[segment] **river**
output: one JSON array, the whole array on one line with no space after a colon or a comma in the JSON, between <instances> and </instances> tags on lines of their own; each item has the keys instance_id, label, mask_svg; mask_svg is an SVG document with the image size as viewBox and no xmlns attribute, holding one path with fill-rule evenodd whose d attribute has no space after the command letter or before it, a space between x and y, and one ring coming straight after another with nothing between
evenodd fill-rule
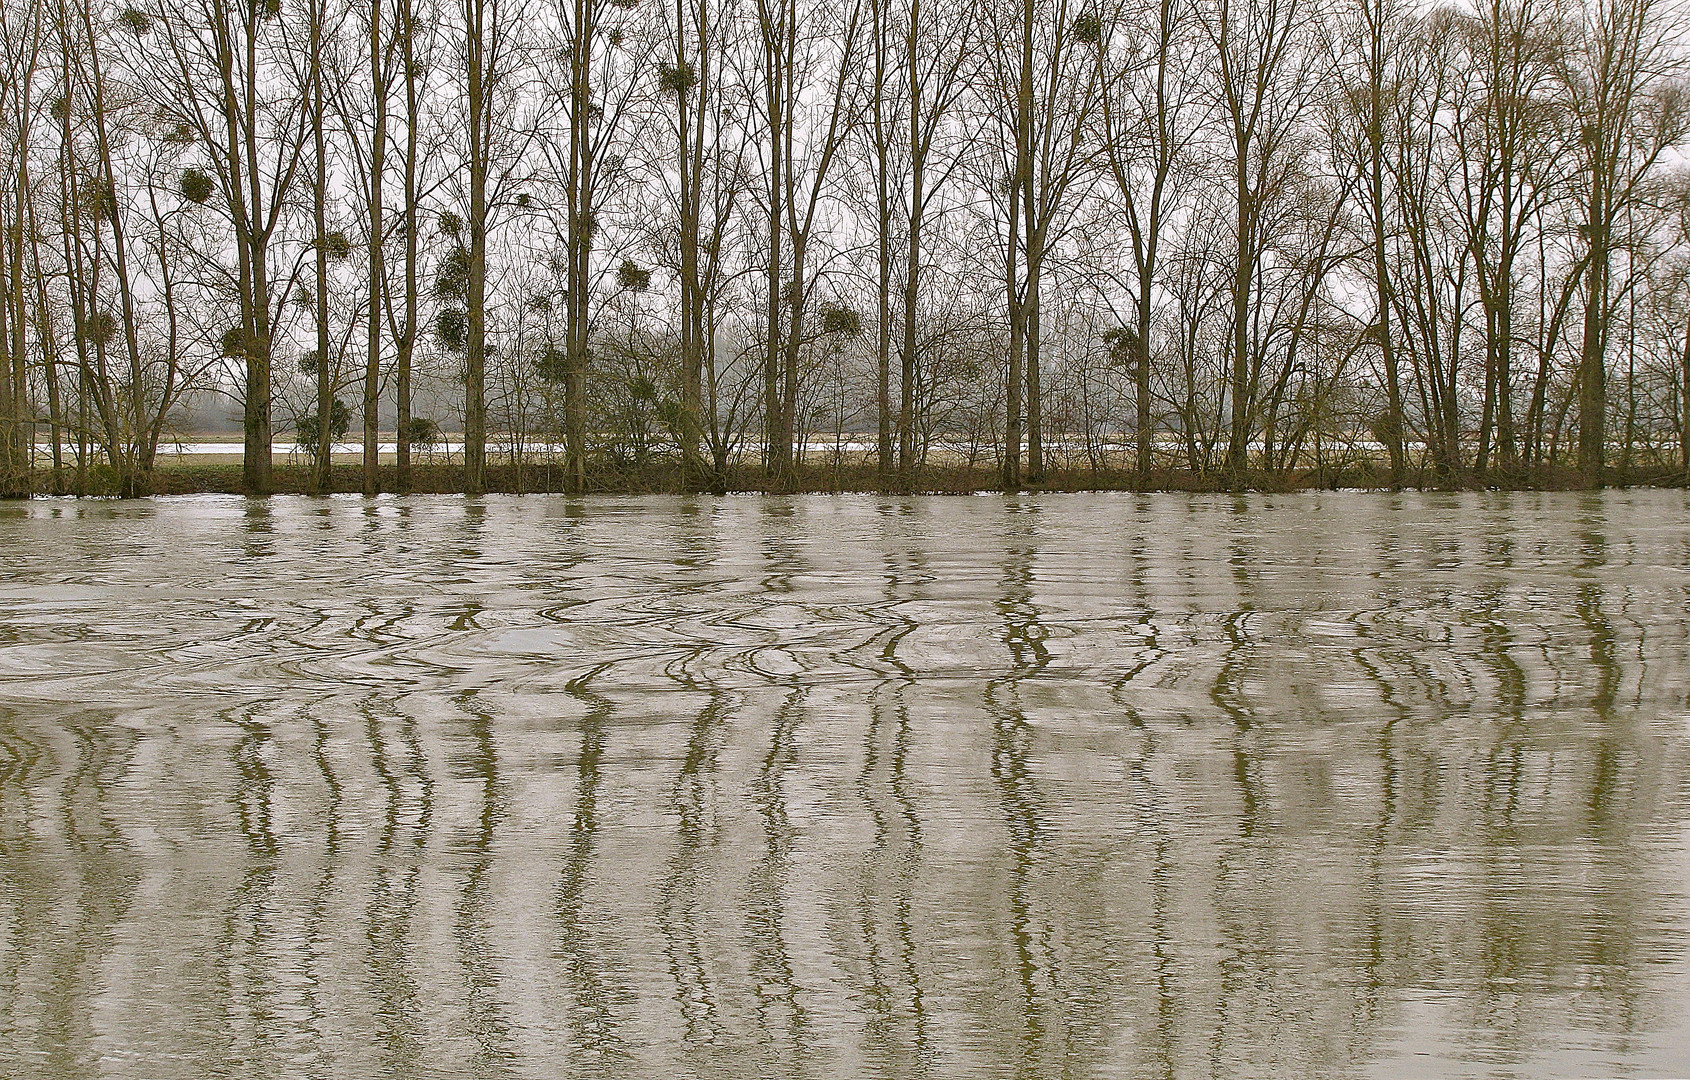
<instances>
[{"instance_id":1,"label":"river","mask_svg":"<svg viewBox=\"0 0 1690 1080\"><path fill-rule=\"evenodd\" d=\"M0 504L0 1075L19 1078L924 1077L1690 1077L1690 498L1682 490L1573 493L628 498L498 497L50 500Z\"/></svg>"}]
</instances>

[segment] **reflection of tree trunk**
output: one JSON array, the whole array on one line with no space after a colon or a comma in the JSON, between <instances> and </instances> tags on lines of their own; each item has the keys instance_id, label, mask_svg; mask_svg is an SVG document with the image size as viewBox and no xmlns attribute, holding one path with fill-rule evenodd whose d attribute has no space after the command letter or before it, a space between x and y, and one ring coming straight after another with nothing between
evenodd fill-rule
<instances>
[{"instance_id":1,"label":"reflection of tree trunk","mask_svg":"<svg viewBox=\"0 0 1690 1080\"><path fill-rule=\"evenodd\" d=\"M658 922L665 941L663 948L675 986L674 998L683 1016L687 1039L701 1042L711 1036L718 1018L710 959L706 956L700 911L700 864L708 862L709 810L718 768L719 736L729 712L729 698L723 690L697 682L686 665L678 665L672 670L684 690L708 695L705 705L691 722L678 771L665 806L675 814L676 843L658 892Z\"/></svg>"},{"instance_id":2,"label":"reflection of tree trunk","mask_svg":"<svg viewBox=\"0 0 1690 1080\"><path fill-rule=\"evenodd\" d=\"M1049 936L1035 913L1036 893L1035 883L1043 830L1040 799L1031 765L1033 732L1018 698L1020 680L1038 673L1050 660L1031 590L1034 551L1022 543L1007 552L996 606L1004 624L1003 637L1009 648L1010 675L985 686L985 705L993 720L991 774L1007 836L1010 881L1007 896L1015 954L1015 977L1020 991L1022 1075L1045 1075L1051 1051L1060 1051L1061 1031L1050 1031L1043 1004L1052 994L1046 982L1052 969ZM1054 1035L1059 1046L1047 1046Z\"/></svg>"},{"instance_id":3,"label":"reflection of tree trunk","mask_svg":"<svg viewBox=\"0 0 1690 1080\"><path fill-rule=\"evenodd\" d=\"M411 748L409 767L396 767L372 698L360 703L372 764L386 793L376 857L375 877L365 911L369 943L368 988L385 1023L381 1041L382 1075L416 1075L426 1050L417 1030L403 1020L415 1014L421 992L410 942L430 833L432 780L418 751L415 719L400 717L401 730L396 741ZM338 826L343 783L335 777L328 755L328 727L317 718L314 757L330 791L327 809L329 824L321 879L313 898L309 938L312 956L332 956L332 930L338 923L330 912L330 899L336 895L336 872L342 856ZM422 793L414 808L406 806L407 779L414 778ZM411 832L407 847L398 846L403 832Z\"/></svg>"},{"instance_id":4,"label":"reflection of tree trunk","mask_svg":"<svg viewBox=\"0 0 1690 1080\"><path fill-rule=\"evenodd\" d=\"M455 907L453 930L464 971L464 1010L475 1039L471 1075L497 1075L514 1056L510 1027L499 994L500 977L492 962L499 952L489 939L492 927L488 910L494 900L492 876L496 835L507 814L505 785L499 777L497 751L492 731L493 716L472 690L457 695L454 702L468 717L469 748L462 758L466 778L478 792L480 809L473 829L465 838L469 847L467 872Z\"/></svg>"},{"instance_id":5,"label":"reflection of tree trunk","mask_svg":"<svg viewBox=\"0 0 1690 1080\"><path fill-rule=\"evenodd\" d=\"M900 693L891 765L890 788L900 813L906 838L906 857L902 860L896 910L898 936L902 963L909 988L908 1011L914 1027L914 1048L918 1060L929 1060L933 1052L929 1032L930 1023L924 1003L916 942L916 924L913 916L914 896L919 885L923 837L921 822L910 790L909 767L912 735L909 710Z\"/></svg>"},{"instance_id":6,"label":"reflection of tree trunk","mask_svg":"<svg viewBox=\"0 0 1690 1080\"><path fill-rule=\"evenodd\" d=\"M752 787L751 797L763 822L764 854L749 871L749 900L744 918L754 943L749 960L752 977L766 989L758 994L762 1026L774 1035L777 1006L783 1008L785 1033L794 1052L805 1046L811 1018L799 990L791 949L786 943L790 916L785 899L796 835L786 806L785 775L795 759L795 734L804 712L805 689L791 689L776 711L770 743Z\"/></svg>"},{"instance_id":7,"label":"reflection of tree trunk","mask_svg":"<svg viewBox=\"0 0 1690 1080\"><path fill-rule=\"evenodd\" d=\"M578 756L576 793L569 842L556 895L557 949L562 955L574 1006L569 1011L576 1046L590 1046L607 1055L625 1055L627 1051L616 1034L612 996L615 991L596 971L601 962L593 953L592 921L587 910L598 832L597 807L605 749L605 723L615 714L612 701L573 681L565 691L586 708L580 724L582 742Z\"/></svg>"},{"instance_id":8,"label":"reflection of tree trunk","mask_svg":"<svg viewBox=\"0 0 1690 1080\"><path fill-rule=\"evenodd\" d=\"M1618 757L1624 751L1614 745L1619 736L1612 725L1622 674L1614 626L1602 608L1603 586L1595 581L1584 581L1578 588L1573 609L1589 635L1589 659L1596 678L1591 689L1590 708L1599 725L1591 789L1586 801L1589 816L1588 835L1600 838L1610 836L1616 813L1614 802L1621 785ZM1599 496L1593 496L1588 513L1581 515L1579 539L1585 554L1581 569L1594 571L1607 563L1607 541Z\"/></svg>"},{"instance_id":9,"label":"reflection of tree trunk","mask_svg":"<svg viewBox=\"0 0 1690 1080\"><path fill-rule=\"evenodd\" d=\"M30 770L12 769L0 782L0 801L9 811L6 857L0 861L0 891L8 897L5 1005L8 1017L26 1015L24 1023L8 1020L8 1061L40 1063L27 1075L72 1076L86 1072L102 1046L98 1007L105 975L116 956L128 952L121 928L132 914L142 872L136 855L147 850L147 840L131 840L120 808L113 814L112 779L135 764L134 741L121 737L108 714L23 714L0 708L0 739L8 746L32 746ZM13 330L14 311L0 311L0 325ZM0 356L9 356L10 338L0 338ZM8 269L0 251L0 274ZM0 310L10 298L0 294Z\"/></svg>"},{"instance_id":10,"label":"reflection of tree trunk","mask_svg":"<svg viewBox=\"0 0 1690 1080\"><path fill-rule=\"evenodd\" d=\"M231 710L218 718L241 732L229 752L235 776L232 798L237 825L244 844L244 868L232 891L218 904L223 916L214 947L218 982L249 1015L275 1015L281 1008L282 989L270 958L279 952L281 905L278 901L278 865L281 847L277 829L279 813L276 777L269 764L276 741L273 731L251 711L236 716Z\"/></svg>"}]
</instances>

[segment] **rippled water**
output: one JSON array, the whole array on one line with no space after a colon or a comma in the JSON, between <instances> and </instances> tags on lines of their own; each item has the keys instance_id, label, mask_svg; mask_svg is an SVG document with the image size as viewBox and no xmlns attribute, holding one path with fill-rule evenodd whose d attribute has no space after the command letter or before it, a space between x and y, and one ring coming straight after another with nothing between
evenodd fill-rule
<instances>
[{"instance_id":1,"label":"rippled water","mask_svg":"<svg viewBox=\"0 0 1690 1080\"><path fill-rule=\"evenodd\" d=\"M1579 494L641 499L491 498L55 501L0 505L0 1075L11 1077L722 1077L1687 1076L1690 1058L1690 498L1654 491Z\"/></svg>"}]
</instances>

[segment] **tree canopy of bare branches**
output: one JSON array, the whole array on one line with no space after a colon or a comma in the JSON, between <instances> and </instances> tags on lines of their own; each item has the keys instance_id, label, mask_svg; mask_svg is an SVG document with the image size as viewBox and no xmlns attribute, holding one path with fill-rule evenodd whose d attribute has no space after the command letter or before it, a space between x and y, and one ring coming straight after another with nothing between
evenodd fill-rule
<instances>
[{"instance_id":1,"label":"tree canopy of bare branches","mask_svg":"<svg viewBox=\"0 0 1690 1080\"><path fill-rule=\"evenodd\" d=\"M981 468L1009 489L1069 469L1150 487L1176 474L1234 489L1284 475L1385 484L1608 480L1614 468L1690 478L1689 82L1678 9L1660 0L1489 0L1452 7L1354 0L717 0L16 0L0 23L0 493L150 488L161 444L227 421L241 428L246 490L272 491L275 447L309 462L309 491L333 491L336 444L361 444L360 490L408 489L419 453L437 453L471 493L488 489L492 466L554 461L568 490L590 490L614 470L670 464L688 490L722 490L732 469L761 468L770 489L792 488L805 467L853 463L885 490L910 490L934 466Z\"/></svg>"}]
</instances>

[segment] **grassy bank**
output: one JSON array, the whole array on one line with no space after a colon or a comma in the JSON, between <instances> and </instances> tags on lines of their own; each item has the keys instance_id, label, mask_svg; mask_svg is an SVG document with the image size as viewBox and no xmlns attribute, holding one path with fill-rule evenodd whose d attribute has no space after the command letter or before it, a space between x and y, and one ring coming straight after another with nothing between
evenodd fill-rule
<instances>
[{"instance_id":1,"label":"grassy bank","mask_svg":"<svg viewBox=\"0 0 1690 1080\"><path fill-rule=\"evenodd\" d=\"M1040 480L1024 482L1023 491L1126 491L1216 492L1228 489L1222 477L1179 470L1158 470L1142 485L1131 471L1052 469ZM160 464L148 478L147 493L155 495L243 492L240 462L182 457ZM1565 467L1538 467L1440 479L1427 472L1410 475L1408 486L1425 489L1565 490L1583 487L1580 473ZM598 468L588 473L587 494L644 494L683 493L687 488L679 466L668 462L637 468ZM1283 492L1320 489L1389 487L1387 472L1366 466L1336 471L1306 471L1255 475L1245 486L1252 490ZM888 490L872 464L815 464L800 468L795 483L784 490L794 493L881 492ZM958 466L926 467L890 490L912 493L967 493L998 489L1000 480L994 468ZM507 463L487 466L487 490L502 493L565 492L565 471L555 463L526 464L520 471ZM116 496L118 483L112 470L95 467L82 472L35 470L32 487L40 495ZM464 489L461 465L442 462L413 463L409 490L416 493L458 493ZM1656 468L1609 471L1609 486L1685 486L1684 471ZM277 494L315 494L313 471L306 465L277 463L272 491ZM725 491L762 492L775 490L760 466L731 467L719 486ZM333 469L333 491L356 492L362 488L362 470L356 462L336 463ZM381 467L381 491L399 491L395 466Z\"/></svg>"}]
</instances>

